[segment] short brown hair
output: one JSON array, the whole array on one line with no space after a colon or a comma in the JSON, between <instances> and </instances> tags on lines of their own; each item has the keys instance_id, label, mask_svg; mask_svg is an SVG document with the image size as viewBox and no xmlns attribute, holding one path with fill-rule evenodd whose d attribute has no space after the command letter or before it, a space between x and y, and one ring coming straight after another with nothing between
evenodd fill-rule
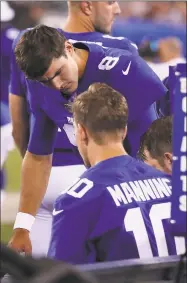
<instances>
[{"instance_id":1,"label":"short brown hair","mask_svg":"<svg viewBox=\"0 0 187 283\"><path fill-rule=\"evenodd\" d=\"M45 74L54 58L58 58L62 56L66 57L65 46L66 39L56 28L50 27L43 25L40 25L28 30L22 35L17 44L14 51L17 64L27 77L34 80L37 79Z\"/></svg>"},{"instance_id":2,"label":"short brown hair","mask_svg":"<svg viewBox=\"0 0 187 283\"><path fill-rule=\"evenodd\" d=\"M152 123L150 127L145 134L141 137L141 141L140 146L137 157L143 160L146 160L144 153L145 150L148 150L149 153L152 158L158 159L159 162L163 156L165 152L169 152L172 153L172 125L173 127L172 120L172 116L166 116L168 117L163 117L156 120Z\"/></svg>"},{"instance_id":3,"label":"short brown hair","mask_svg":"<svg viewBox=\"0 0 187 283\"><path fill-rule=\"evenodd\" d=\"M83 125L87 128L94 139L98 143L102 143L103 135L110 134L116 135L120 133L121 135L121 131L125 129L127 125L128 115L128 107L127 102L124 96L109 86L105 84L101 83L93 83L88 89L88 90L79 95L75 100L72 106L72 111L74 116L75 122Z\"/></svg>"}]
</instances>

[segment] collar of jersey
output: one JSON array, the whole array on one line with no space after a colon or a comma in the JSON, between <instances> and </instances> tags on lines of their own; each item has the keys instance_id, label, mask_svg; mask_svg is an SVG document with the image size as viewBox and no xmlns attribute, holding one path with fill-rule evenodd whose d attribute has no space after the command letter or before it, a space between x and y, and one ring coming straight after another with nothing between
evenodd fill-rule
<instances>
[{"instance_id":1,"label":"collar of jersey","mask_svg":"<svg viewBox=\"0 0 187 283\"><path fill-rule=\"evenodd\" d=\"M110 168L114 167L117 168L115 167L121 166L121 163L123 163L123 166L127 166L129 163L133 161L133 158L131 156L127 155L120 155L122 156L118 156L104 160L98 163L94 166L89 169L93 168L102 167L108 166L106 167L112 167Z\"/></svg>"}]
</instances>

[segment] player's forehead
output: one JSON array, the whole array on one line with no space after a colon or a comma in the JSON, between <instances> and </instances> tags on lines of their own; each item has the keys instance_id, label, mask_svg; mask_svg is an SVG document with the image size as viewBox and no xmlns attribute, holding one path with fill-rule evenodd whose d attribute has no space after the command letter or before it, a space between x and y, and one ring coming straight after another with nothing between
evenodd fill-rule
<instances>
[{"instance_id":1,"label":"player's forehead","mask_svg":"<svg viewBox=\"0 0 187 283\"><path fill-rule=\"evenodd\" d=\"M62 56L58 58L53 58L49 67L45 74L46 75L50 74L55 70L56 70L60 67L65 63L66 59L64 56Z\"/></svg>"},{"instance_id":2,"label":"player's forehead","mask_svg":"<svg viewBox=\"0 0 187 283\"><path fill-rule=\"evenodd\" d=\"M65 69L67 62L67 58L62 55L61 57L57 58L53 58L50 65L48 69L42 77L43 78L40 78L45 80L54 78L57 73L63 69L65 70Z\"/></svg>"}]
</instances>

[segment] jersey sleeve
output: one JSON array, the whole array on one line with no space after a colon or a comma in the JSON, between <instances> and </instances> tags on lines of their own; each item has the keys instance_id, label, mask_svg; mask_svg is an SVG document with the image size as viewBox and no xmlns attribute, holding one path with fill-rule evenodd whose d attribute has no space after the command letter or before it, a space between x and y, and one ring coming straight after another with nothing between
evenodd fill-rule
<instances>
[{"instance_id":1,"label":"jersey sleeve","mask_svg":"<svg viewBox=\"0 0 187 283\"><path fill-rule=\"evenodd\" d=\"M93 223L93 219L90 215L90 211L94 211L96 208L94 202L94 206L88 202L88 203L75 207L77 208L62 209L62 204L61 206L56 204L53 213L53 222L51 242L49 247L48 256L54 259L76 264L81 264L96 261L96 257L93 244L88 240L92 229L94 225ZM79 198L78 202L82 202Z\"/></svg>"},{"instance_id":2,"label":"jersey sleeve","mask_svg":"<svg viewBox=\"0 0 187 283\"><path fill-rule=\"evenodd\" d=\"M9 88L9 92L15 95L22 96L24 97L25 95L24 79L24 75L19 68L16 62L15 53L14 55L14 50L16 46L16 45L21 37L25 31L21 31L23 32L20 32L16 39L14 41L12 46L11 55L11 60L10 64L11 70Z\"/></svg>"},{"instance_id":3,"label":"jersey sleeve","mask_svg":"<svg viewBox=\"0 0 187 283\"><path fill-rule=\"evenodd\" d=\"M99 185L94 183L85 172L84 174L73 183L71 187L66 189L57 199L54 206L53 215L53 220L51 241L48 253L48 256L54 259L76 264L91 263L96 262L96 251L94 246L93 235L96 235L95 226L96 228L103 206L102 189Z\"/></svg>"},{"instance_id":4,"label":"jersey sleeve","mask_svg":"<svg viewBox=\"0 0 187 283\"><path fill-rule=\"evenodd\" d=\"M112 78L109 75L110 81L114 82L112 86L124 95L127 100L129 108L129 121L133 121L142 116L147 109L155 102L162 98L166 94L167 90L163 84L154 72L140 56L132 55L127 54L129 55L125 56L120 56L118 64L113 68L113 72L111 72Z\"/></svg>"},{"instance_id":5,"label":"jersey sleeve","mask_svg":"<svg viewBox=\"0 0 187 283\"><path fill-rule=\"evenodd\" d=\"M34 154L39 155L47 155L52 153L53 151L57 133L58 130L57 127L52 120L48 118L48 116L41 110L36 111L38 112L32 113L31 112L30 121L30 136L28 146L28 151Z\"/></svg>"},{"instance_id":6,"label":"jersey sleeve","mask_svg":"<svg viewBox=\"0 0 187 283\"><path fill-rule=\"evenodd\" d=\"M125 50L129 51L133 54L137 55L138 53L138 49L137 45L128 39L124 37L115 37L108 35L103 35L102 38L103 46L112 48L116 48Z\"/></svg>"}]
</instances>

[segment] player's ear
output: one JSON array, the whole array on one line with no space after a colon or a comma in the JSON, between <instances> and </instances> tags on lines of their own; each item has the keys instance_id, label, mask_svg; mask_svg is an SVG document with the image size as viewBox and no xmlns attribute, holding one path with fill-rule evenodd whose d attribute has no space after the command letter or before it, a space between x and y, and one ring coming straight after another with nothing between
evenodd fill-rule
<instances>
[{"instance_id":1,"label":"player's ear","mask_svg":"<svg viewBox=\"0 0 187 283\"><path fill-rule=\"evenodd\" d=\"M79 124L77 126L77 130L81 141L87 144L88 138L86 129L83 125Z\"/></svg>"},{"instance_id":2,"label":"player's ear","mask_svg":"<svg viewBox=\"0 0 187 283\"><path fill-rule=\"evenodd\" d=\"M72 55L74 52L74 48L72 44L68 41L66 41L65 44L65 49L66 53L69 53L67 54Z\"/></svg>"},{"instance_id":3,"label":"player's ear","mask_svg":"<svg viewBox=\"0 0 187 283\"><path fill-rule=\"evenodd\" d=\"M165 169L165 171L169 174L173 173L172 172L172 154L170 152L166 152L165 154L164 152L164 163L166 171Z\"/></svg>"},{"instance_id":4,"label":"player's ear","mask_svg":"<svg viewBox=\"0 0 187 283\"><path fill-rule=\"evenodd\" d=\"M80 6L81 10L85 15L90 16L92 13L92 1L81 1Z\"/></svg>"},{"instance_id":5,"label":"player's ear","mask_svg":"<svg viewBox=\"0 0 187 283\"><path fill-rule=\"evenodd\" d=\"M123 140L126 138L127 134L127 126L126 126L123 133Z\"/></svg>"}]
</instances>

